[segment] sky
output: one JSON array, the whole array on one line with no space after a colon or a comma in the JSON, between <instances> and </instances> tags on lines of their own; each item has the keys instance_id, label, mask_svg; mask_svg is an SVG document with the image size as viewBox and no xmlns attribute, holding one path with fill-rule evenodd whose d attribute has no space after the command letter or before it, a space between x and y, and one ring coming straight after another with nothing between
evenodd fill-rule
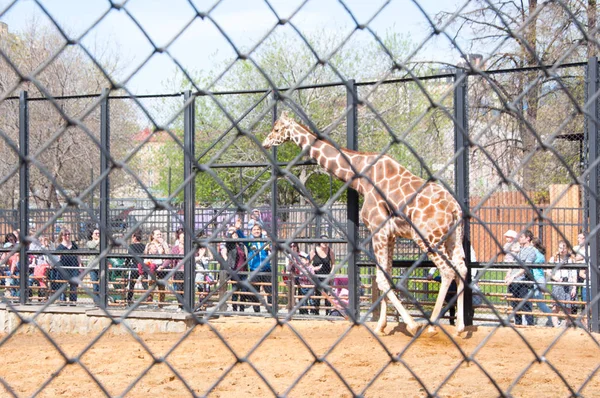
<instances>
[{"instance_id":1,"label":"sky","mask_svg":"<svg viewBox=\"0 0 600 398\"><path fill-rule=\"evenodd\" d=\"M127 87L136 94L143 94L164 92L177 67L166 54L153 54L153 41L156 47L168 47L169 52L189 71L214 70L236 56L232 46L211 21L198 18L187 0L132 0L125 2L124 9L111 8L109 0L0 0L0 21L7 23L11 32L22 31L30 22L51 25L51 21L41 7L72 37L84 36L80 42L97 55L107 50L119 57L123 66L118 76L119 80L127 79ZM211 16L237 48L246 51L255 46L277 24L277 19L267 4L271 5L277 14L286 19L304 2L305 6L291 19L301 31L307 33L328 30L349 34L355 25L350 15L337 0L271 0L267 3L263 0L191 1L201 13L209 11ZM346 0L345 3L359 23L366 23L379 34L391 31L409 34L414 43L421 43L432 32L421 10L410 0ZM442 37L427 42L415 59L434 59L452 63L459 62L459 55L448 50L448 41ZM469 0L419 0L419 4L428 15L433 16L442 9L454 11ZM144 35L128 13L142 26L148 36ZM296 34L288 27L280 27L287 34ZM384 3L384 10L370 21Z\"/></svg>"}]
</instances>

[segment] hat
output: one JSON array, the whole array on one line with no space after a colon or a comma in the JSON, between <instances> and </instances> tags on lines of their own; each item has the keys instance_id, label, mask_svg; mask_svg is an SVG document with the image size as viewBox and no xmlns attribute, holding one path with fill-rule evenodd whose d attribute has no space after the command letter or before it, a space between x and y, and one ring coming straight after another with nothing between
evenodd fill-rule
<instances>
[{"instance_id":1,"label":"hat","mask_svg":"<svg viewBox=\"0 0 600 398\"><path fill-rule=\"evenodd\" d=\"M309 257L308 253L302 251L298 253L299 256L303 258L308 259Z\"/></svg>"},{"instance_id":2,"label":"hat","mask_svg":"<svg viewBox=\"0 0 600 398\"><path fill-rule=\"evenodd\" d=\"M504 235L506 237L516 238L518 234L517 233L516 231L512 230L507 230Z\"/></svg>"}]
</instances>

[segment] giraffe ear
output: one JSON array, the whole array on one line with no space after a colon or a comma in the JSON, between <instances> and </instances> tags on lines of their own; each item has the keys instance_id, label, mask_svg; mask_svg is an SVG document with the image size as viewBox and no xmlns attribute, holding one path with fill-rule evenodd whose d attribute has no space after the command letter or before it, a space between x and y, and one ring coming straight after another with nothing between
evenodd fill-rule
<instances>
[{"instance_id":1,"label":"giraffe ear","mask_svg":"<svg viewBox=\"0 0 600 398\"><path fill-rule=\"evenodd\" d=\"M287 111L282 111L280 118L281 119L288 119L289 117L287 113Z\"/></svg>"}]
</instances>

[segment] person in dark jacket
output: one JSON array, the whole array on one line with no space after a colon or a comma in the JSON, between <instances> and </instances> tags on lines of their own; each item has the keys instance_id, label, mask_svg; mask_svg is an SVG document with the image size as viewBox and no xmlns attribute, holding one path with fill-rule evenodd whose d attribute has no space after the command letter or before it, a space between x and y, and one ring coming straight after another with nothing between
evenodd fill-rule
<instances>
[{"instance_id":1,"label":"person in dark jacket","mask_svg":"<svg viewBox=\"0 0 600 398\"><path fill-rule=\"evenodd\" d=\"M226 244L226 258L228 267L231 273L235 273L241 282L247 279L247 257L245 247L241 242L229 241ZM245 305L239 303L247 301L247 295L243 293L247 292L247 290L244 286L236 282L233 287L235 292L236 291L243 294L232 294L232 300L233 302L232 307L233 311L245 312ZM238 230L234 227L230 227L225 235L229 239L239 239Z\"/></svg>"}]
</instances>

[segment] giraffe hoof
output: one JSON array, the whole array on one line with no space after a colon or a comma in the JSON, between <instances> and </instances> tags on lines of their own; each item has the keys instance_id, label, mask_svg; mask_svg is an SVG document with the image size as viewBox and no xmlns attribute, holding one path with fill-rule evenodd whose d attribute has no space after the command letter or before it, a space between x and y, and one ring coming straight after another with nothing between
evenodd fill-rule
<instances>
[{"instance_id":1,"label":"giraffe hoof","mask_svg":"<svg viewBox=\"0 0 600 398\"><path fill-rule=\"evenodd\" d=\"M408 326L407 324L407 329L406 327L407 332L413 336L415 336L419 330L421 326L418 324L414 324L416 325Z\"/></svg>"},{"instance_id":2,"label":"giraffe hoof","mask_svg":"<svg viewBox=\"0 0 600 398\"><path fill-rule=\"evenodd\" d=\"M433 326L429 326L427 330L427 335L428 337L432 337L438 334L438 332L437 328Z\"/></svg>"},{"instance_id":3,"label":"giraffe hoof","mask_svg":"<svg viewBox=\"0 0 600 398\"><path fill-rule=\"evenodd\" d=\"M377 328L376 330L375 328L375 334L378 336L386 336L386 334L384 330L382 329Z\"/></svg>"},{"instance_id":4,"label":"giraffe hoof","mask_svg":"<svg viewBox=\"0 0 600 398\"><path fill-rule=\"evenodd\" d=\"M455 330L455 336L462 337L466 330L464 325L460 326L457 326Z\"/></svg>"}]
</instances>

